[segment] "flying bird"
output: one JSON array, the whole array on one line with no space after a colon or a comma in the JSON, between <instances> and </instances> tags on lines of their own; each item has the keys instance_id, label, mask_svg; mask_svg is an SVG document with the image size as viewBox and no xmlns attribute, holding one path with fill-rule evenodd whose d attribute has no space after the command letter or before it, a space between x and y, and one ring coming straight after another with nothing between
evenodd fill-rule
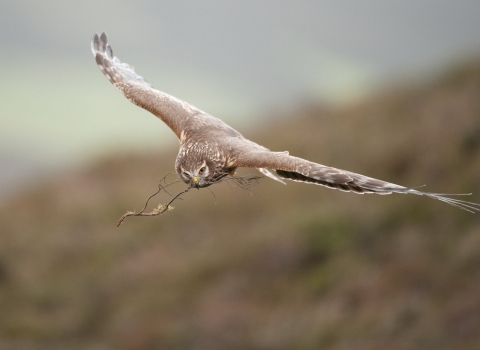
<instances>
[{"instance_id":1,"label":"flying bird","mask_svg":"<svg viewBox=\"0 0 480 350\"><path fill-rule=\"evenodd\" d=\"M114 86L120 90L128 100L158 117L176 134L181 144L175 164L176 174L188 185L195 188L203 188L219 182L224 178L235 173L236 169L242 167L255 168L268 177L283 183L288 180L325 186L331 188L360 194L367 193L386 194L397 193L421 195L436 199L470 212L480 211L480 204L447 197L461 194L444 194L425 192L376 179L359 174L316 163L297 157L292 156L287 152L274 152L244 137L237 131L222 121L197 108L186 102L154 88L128 64L121 62L114 54L105 34L95 34L91 42L91 49L98 67Z\"/></svg>"}]
</instances>

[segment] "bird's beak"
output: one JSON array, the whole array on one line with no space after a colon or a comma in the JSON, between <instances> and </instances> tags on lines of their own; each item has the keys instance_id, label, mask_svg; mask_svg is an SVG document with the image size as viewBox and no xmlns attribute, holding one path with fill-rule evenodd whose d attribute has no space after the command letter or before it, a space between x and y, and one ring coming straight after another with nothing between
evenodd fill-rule
<instances>
[{"instance_id":1,"label":"bird's beak","mask_svg":"<svg viewBox=\"0 0 480 350\"><path fill-rule=\"evenodd\" d=\"M192 178L194 186L198 189L199 189L199 182L197 177L195 176Z\"/></svg>"}]
</instances>

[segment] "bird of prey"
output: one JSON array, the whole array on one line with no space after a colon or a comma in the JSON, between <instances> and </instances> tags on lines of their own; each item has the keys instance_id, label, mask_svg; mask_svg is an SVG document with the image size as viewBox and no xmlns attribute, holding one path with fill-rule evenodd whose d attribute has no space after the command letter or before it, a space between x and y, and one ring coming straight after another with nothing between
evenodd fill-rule
<instances>
[{"instance_id":1,"label":"bird of prey","mask_svg":"<svg viewBox=\"0 0 480 350\"><path fill-rule=\"evenodd\" d=\"M423 195L449 204L471 212L480 211L480 204L447 197L458 194L444 194L424 192L351 172L315 163L304 159L292 156L287 152L274 152L245 138L237 131L219 119L175 97L155 89L127 63L122 63L114 54L105 34L95 34L91 42L91 49L99 68L112 84L122 92L126 98L136 105L147 110L162 120L179 138L180 148L175 164L176 174L188 185L195 188L203 188L219 182L226 176L234 174L238 167L255 168L268 177L283 183L285 179L304 183L320 185L339 190L361 194L366 193L388 194L397 193Z\"/></svg>"}]
</instances>

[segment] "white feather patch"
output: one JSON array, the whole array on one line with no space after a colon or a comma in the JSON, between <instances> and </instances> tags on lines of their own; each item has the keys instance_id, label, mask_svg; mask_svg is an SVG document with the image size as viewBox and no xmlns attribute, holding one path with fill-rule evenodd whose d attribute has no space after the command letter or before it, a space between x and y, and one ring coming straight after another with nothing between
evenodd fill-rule
<instances>
[{"instance_id":1,"label":"white feather patch","mask_svg":"<svg viewBox=\"0 0 480 350\"><path fill-rule=\"evenodd\" d=\"M286 185L286 183L282 180L267 169L265 168L257 168L261 173L268 177L281 183Z\"/></svg>"}]
</instances>

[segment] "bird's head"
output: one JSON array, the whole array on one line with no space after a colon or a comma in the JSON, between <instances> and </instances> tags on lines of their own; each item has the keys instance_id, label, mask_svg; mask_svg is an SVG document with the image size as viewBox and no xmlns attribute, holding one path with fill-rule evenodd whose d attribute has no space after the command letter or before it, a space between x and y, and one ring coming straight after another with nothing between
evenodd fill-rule
<instances>
[{"instance_id":1,"label":"bird's head","mask_svg":"<svg viewBox=\"0 0 480 350\"><path fill-rule=\"evenodd\" d=\"M200 188L207 187L218 182L232 171L229 169L225 168L225 158L217 147L213 147L215 144L211 142L196 142L189 144L183 145L180 150L176 160L176 171L182 181L189 185L198 189Z\"/></svg>"},{"instance_id":2,"label":"bird's head","mask_svg":"<svg viewBox=\"0 0 480 350\"><path fill-rule=\"evenodd\" d=\"M208 164L205 160L198 162L191 162L184 164L180 164L180 170L179 174L182 180L186 183L198 189L204 187L206 187L212 184L213 174Z\"/></svg>"}]
</instances>

